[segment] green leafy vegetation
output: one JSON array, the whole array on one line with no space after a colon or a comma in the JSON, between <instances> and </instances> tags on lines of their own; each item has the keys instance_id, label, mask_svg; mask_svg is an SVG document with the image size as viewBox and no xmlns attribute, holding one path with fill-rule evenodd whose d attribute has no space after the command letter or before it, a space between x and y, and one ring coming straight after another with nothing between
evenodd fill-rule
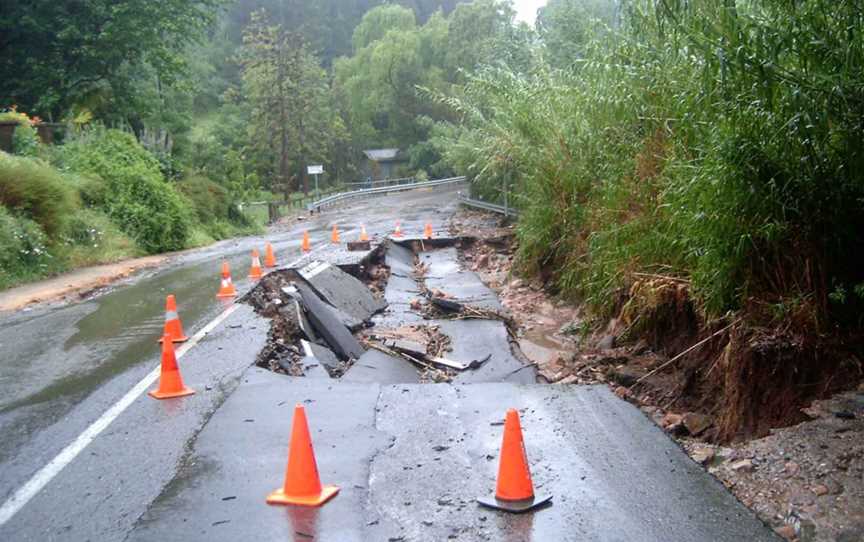
<instances>
[{"instance_id":1,"label":"green leafy vegetation","mask_svg":"<svg viewBox=\"0 0 864 542\"><path fill-rule=\"evenodd\" d=\"M773 2L621 2L615 28L603 3L552 1L541 14L538 25L547 41L528 73L493 66L471 75L459 93L433 95L462 116L438 142L442 153L455 168L474 177L479 192L500 199L500 186L509 186L522 212L519 225L521 263L528 272L545 273L563 292L586 298L600 315L614 312L642 272L691 280L693 292L708 316L746 307L762 316L761 305L805 307L816 330L838 323L857 323L861 298L831 292L852 292L864 279L858 260L864 216L860 141L862 37L851 29L861 14L858 5L807 1L790 10Z\"/></svg>"},{"instance_id":2,"label":"green leafy vegetation","mask_svg":"<svg viewBox=\"0 0 864 542\"><path fill-rule=\"evenodd\" d=\"M525 272L543 275L564 294L584 299L599 317L617 313L639 281L648 275L682 281L708 319L743 309L762 321L790 320L821 330L860 323L864 275L857 264L862 226L862 45L859 4L808 0L791 6L769 0L751 2L551 0L540 11L534 28L515 22L512 3L501 0L397 2L362 1L236 0L218 11L210 0L156 4L124 1L109 32L92 32L107 7L95 0L74 14L59 14L59 6L19 7L0 18L0 27L15 33L1 44L4 61L35 70L12 70L0 89L3 103L68 124L69 141L51 153L23 142L15 153L46 158L58 167L76 205L101 214L145 252L171 250L254 229L240 209L250 201L296 202L310 193L306 165L324 163L323 191L368 175L363 149L398 146L407 160L403 172L423 178L460 173L472 177L475 194L521 208L519 262ZM13 219L32 219L52 240L61 226L49 207L19 197L5 205ZM67 62L49 52L69 49Z\"/></svg>"},{"instance_id":3,"label":"green leafy vegetation","mask_svg":"<svg viewBox=\"0 0 864 542\"><path fill-rule=\"evenodd\" d=\"M153 253L184 248L191 224L191 218L188 206L180 197L175 187L163 178L158 160L138 143L133 135L119 131L98 129L87 133L63 146L62 161L72 171L79 174L98 177L104 181L100 206L120 227L148 252Z\"/></svg>"},{"instance_id":4,"label":"green leafy vegetation","mask_svg":"<svg viewBox=\"0 0 864 542\"><path fill-rule=\"evenodd\" d=\"M0 206L0 272L0 288L4 288L26 279L41 276L47 273L51 264L51 257L48 250L46 237L41 227L34 221L22 216L17 216L8 211L5 207Z\"/></svg>"}]
</instances>

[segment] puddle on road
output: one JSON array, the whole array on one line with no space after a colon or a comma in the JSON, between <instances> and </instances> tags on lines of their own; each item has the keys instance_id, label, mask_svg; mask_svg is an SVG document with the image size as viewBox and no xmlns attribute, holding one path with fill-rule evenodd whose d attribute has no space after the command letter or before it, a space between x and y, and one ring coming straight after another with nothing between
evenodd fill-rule
<instances>
[{"instance_id":1,"label":"puddle on road","mask_svg":"<svg viewBox=\"0 0 864 542\"><path fill-rule=\"evenodd\" d=\"M129 284L88 301L38 311L31 317L18 319L2 332L10 338L2 340L4 349L15 362L0 368L3 398L0 402L0 426L5 437L0 444L0 460L11 457L29 434L57 422L92 393L113 379L142 364L158 358L160 346L157 341L163 327L165 295L175 293L187 332L200 321L210 319L223 309L213 300L218 283L219 258L212 258L193 265L147 273ZM250 262L246 251L228 257L235 277L243 276ZM54 335L53 340L38 341L38 335ZM27 338L19 343L14 340L15 335Z\"/></svg>"}]
</instances>

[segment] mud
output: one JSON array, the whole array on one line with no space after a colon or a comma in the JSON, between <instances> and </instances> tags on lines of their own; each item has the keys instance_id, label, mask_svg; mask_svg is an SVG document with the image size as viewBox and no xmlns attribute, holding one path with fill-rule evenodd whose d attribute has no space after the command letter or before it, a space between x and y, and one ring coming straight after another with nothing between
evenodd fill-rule
<instances>
[{"instance_id":1,"label":"mud","mask_svg":"<svg viewBox=\"0 0 864 542\"><path fill-rule=\"evenodd\" d=\"M271 323L268 333L267 342L256 358L255 365L271 371L292 376L304 376L303 355L298 343L303 336L295 303L291 297L283 292L282 288L289 285L291 274L277 271L267 274L241 301L250 304L258 314L270 319Z\"/></svg>"}]
</instances>

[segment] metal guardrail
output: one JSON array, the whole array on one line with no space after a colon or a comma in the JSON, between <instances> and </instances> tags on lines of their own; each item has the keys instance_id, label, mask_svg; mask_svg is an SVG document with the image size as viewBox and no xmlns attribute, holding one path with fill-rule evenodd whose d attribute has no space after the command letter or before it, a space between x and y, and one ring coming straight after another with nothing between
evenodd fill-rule
<instances>
[{"instance_id":1,"label":"metal guardrail","mask_svg":"<svg viewBox=\"0 0 864 542\"><path fill-rule=\"evenodd\" d=\"M511 207L503 206L480 200L473 199L465 195L460 191L458 194L458 198L461 204L468 206L493 212L504 215L506 217L512 216L514 217L518 217L519 212Z\"/></svg>"},{"instance_id":2,"label":"metal guardrail","mask_svg":"<svg viewBox=\"0 0 864 542\"><path fill-rule=\"evenodd\" d=\"M378 180L354 181L345 183L346 186L351 187L370 188L383 185L387 186L409 184L416 182L415 177L404 177L402 178L384 179Z\"/></svg>"},{"instance_id":3,"label":"metal guardrail","mask_svg":"<svg viewBox=\"0 0 864 542\"><path fill-rule=\"evenodd\" d=\"M413 182L415 183L355 190L332 195L307 204L307 208L310 212L319 211L321 208L330 206L354 198L370 195L383 194L400 191L464 182L466 178L463 176L427 181Z\"/></svg>"}]
</instances>

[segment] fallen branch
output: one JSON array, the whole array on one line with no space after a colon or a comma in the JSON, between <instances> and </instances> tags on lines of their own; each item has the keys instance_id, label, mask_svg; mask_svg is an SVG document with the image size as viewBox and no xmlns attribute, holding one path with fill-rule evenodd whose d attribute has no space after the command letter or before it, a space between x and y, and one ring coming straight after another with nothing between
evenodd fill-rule
<instances>
[{"instance_id":1,"label":"fallen branch","mask_svg":"<svg viewBox=\"0 0 864 542\"><path fill-rule=\"evenodd\" d=\"M689 285L691 281L687 279L666 275L638 272L631 273L635 276L650 278L655 278L684 283Z\"/></svg>"},{"instance_id":2,"label":"fallen branch","mask_svg":"<svg viewBox=\"0 0 864 542\"><path fill-rule=\"evenodd\" d=\"M740 318L709 336L693 345L644 375L637 380L629 389L631 389L649 377L662 370L682 357L697 348L724 332L741 321Z\"/></svg>"}]
</instances>

